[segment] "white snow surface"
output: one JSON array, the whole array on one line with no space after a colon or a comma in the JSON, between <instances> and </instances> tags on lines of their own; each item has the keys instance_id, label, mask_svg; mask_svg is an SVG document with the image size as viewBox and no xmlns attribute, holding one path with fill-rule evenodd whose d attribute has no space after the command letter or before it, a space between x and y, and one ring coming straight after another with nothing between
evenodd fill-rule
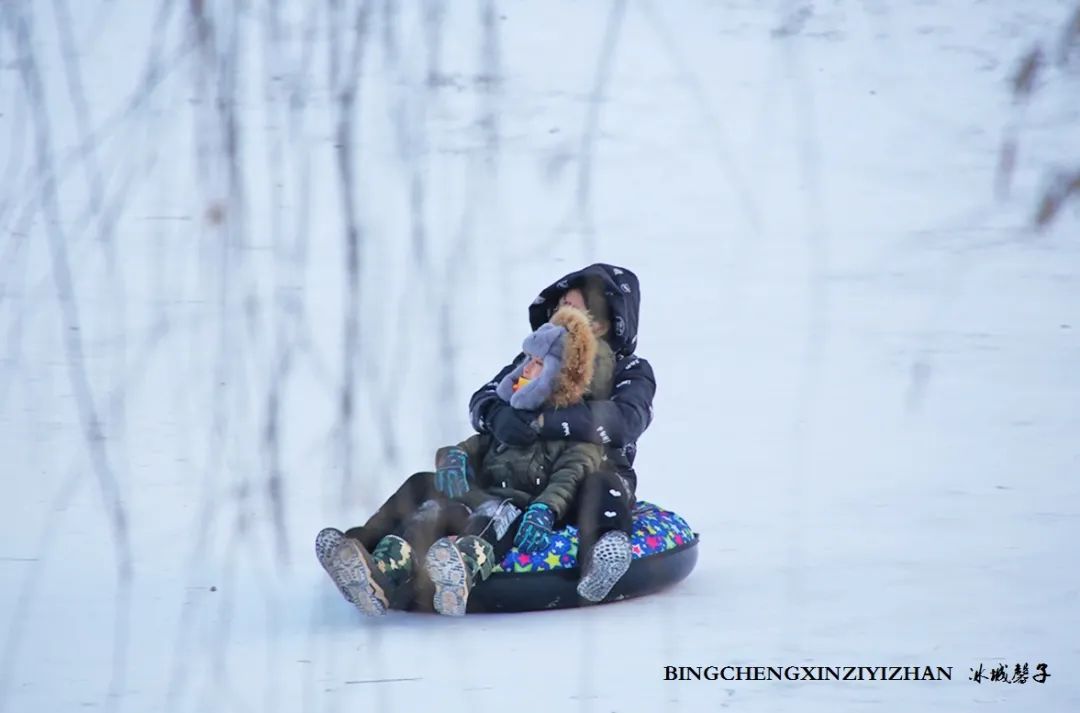
<instances>
[{"instance_id":1,"label":"white snow surface","mask_svg":"<svg viewBox=\"0 0 1080 713\"><path fill-rule=\"evenodd\" d=\"M1080 76L1055 57L1076 2L750 2L214 2L61 0L3 3L0 30L0 346L0 641L0 711L716 711L1080 711L1080 369L1080 215L1072 204L1045 231L1032 228L1040 193L1055 170L1080 165ZM314 559L311 542L320 527L358 525L409 473L430 468L435 448L468 435L467 398L518 351L534 294L556 277L596 260L633 268L643 285L639 351L657 372L656 419L639 443L640 496L680 512L701 535L699 565L687 580L658 595L585 610L448 618L399 612L368 621L342 600ZM665 666L953 666L952 682L663 681ZM971 667L1047 663L1045 684L972 683ZM1029 102L1014 101L1011 85L1023 54L1041 43L1048 50ZM1007 187L999 175L1002 142L1015 135L1019 149ZM357 239L355 292L347 276L350 214ZM342 417L342 394L351 383L353 417Z\"/></svg>"}]
</instances>

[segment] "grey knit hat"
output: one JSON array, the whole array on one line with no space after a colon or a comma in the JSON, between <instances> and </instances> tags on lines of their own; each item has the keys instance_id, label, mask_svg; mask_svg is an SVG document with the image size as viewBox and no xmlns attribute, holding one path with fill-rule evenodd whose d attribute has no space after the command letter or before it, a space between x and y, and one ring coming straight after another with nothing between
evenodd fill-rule
<instances>
[{"instance_id":1,"label":"grey knit hat","mask_svg":"<svg viewBox=\"0 0 1080 713\"><path fill-rule=\"evenodd\" d=\"M525 338L523 348L526 358L501 380L496 389L497 395L516 409L529 410L539 409L551 395L557 385L562 364L564 342L567 331L564 327L546 323ZM522 375L525 367L534 356L543 359L543 366L540 374L514 392L513 385Z\"/></svg>"}]
</instances>

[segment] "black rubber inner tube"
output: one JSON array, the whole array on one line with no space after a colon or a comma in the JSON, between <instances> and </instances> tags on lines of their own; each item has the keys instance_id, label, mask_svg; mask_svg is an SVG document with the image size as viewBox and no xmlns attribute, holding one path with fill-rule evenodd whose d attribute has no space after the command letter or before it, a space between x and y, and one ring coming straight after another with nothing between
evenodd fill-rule
<instances>
[{"instance_id":1,"label":"black rubber inner tube","mask_svg":"<svg viewBox=\"0 0 1080 713\"><path fill-rule=\"evenodd\" d=\"M468 613L506 613L568 608L590 604L579 599L576 589L580 570L575 567L538 572L495 572L485 581L477 585L470 594L467 609ZM695 532L694 538L672 549L633 560L629 569L612 590L605 602L647 595L674 584L687 577L697 562L697 547L699 540ZM413 587L402 587L392 603L392 607L419 611L432 611L433 588L427 580L416 580Z\"/></svg>"}]
</instances>

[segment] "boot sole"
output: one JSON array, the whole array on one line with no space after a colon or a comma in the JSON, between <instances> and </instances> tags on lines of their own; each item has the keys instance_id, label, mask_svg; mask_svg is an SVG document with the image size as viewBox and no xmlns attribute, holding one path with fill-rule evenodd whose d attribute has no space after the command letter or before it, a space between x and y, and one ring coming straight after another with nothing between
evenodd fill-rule
<instances>
[{"instance_id":1,"label":"boot sole","mask_svg":"<svg viewBox=\"0 0 1080 713\"><path fill-rule=\"evenodd\" d=\"M452 541L440 540L430 547L425 559L425 568L429 578L435 587L433 606L439 614L449 616L461 616L466 613L467 601L469 592L467 567L461 554Z\"/></svg>"},{"instance_id":2,"label":"boot sole","mask_svg":"<svg viewBox=\"0 0 1080 713\"><path fill-rule=\"evenodd\" d=\"M366 616L379 616L385 614L389 603L389 599L384 589L376 580L373 570L373 563L370 557L357 542L344 538L335 550L328 573L345 598Z\"/></svg>"},{"instance_id":3,"label":"boot sole","mask_svg":"<svg viewBox=\"0 0 1080 713\"><path fill-rule=\"evenodd\" d=\"M332 564L334 552L344 538L344 534L340 531L334 528L325 528L318 533L315 542L315 553L320 564L329 575Z\"/></svg>"},{"instance_id":4,"label":"boot sole","mask_svg":"<svg viewBox=\"0 0 1080 713\"><path fill-rule=\"evenodd\" d=\"M629 539L620 531L606 534L598 540L594 548L589 569L582 577L577 586L578 595L591 602L597 603L603 600L630 567L632 555Z\"/></svg>"}]
</instances>

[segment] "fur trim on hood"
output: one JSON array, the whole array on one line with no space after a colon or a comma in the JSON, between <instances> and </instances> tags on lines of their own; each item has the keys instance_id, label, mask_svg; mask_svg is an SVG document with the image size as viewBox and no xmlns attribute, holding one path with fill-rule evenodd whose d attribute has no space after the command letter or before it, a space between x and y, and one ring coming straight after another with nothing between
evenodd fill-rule
<instances>
[{"instance_id":1,"label":"fur trim on hood","mask_svg":"<svg viewBox=\"0 0 1080 713\"><path fill-rule=\"evenodd\" d=\"M555 408L562 408L581 401L588 390L593 377L597 349L596 340L588 315L581 311L565 305L554 313L551 323L566 329L561 369L558 383L549 401Z\"/></svg>"},{"instance_id":2,"label":"fur trim on hood","mask_svg":"<svg viewBox=\"0 0 1080 713\"><path fill-rule=\"evenodd\" d=\"M549 323L542 324L524 340L523 347L526 358L501 380L496 389L497 395L516 409L535 410L547 405L560 409L583 400L593 378L597 351L597 341L587 314L572 307L566 306L557 310ZM515 391L512 386L518 381L531 357L540 357L545 361L541 374Z\"/></svg>"}]
</instances>

